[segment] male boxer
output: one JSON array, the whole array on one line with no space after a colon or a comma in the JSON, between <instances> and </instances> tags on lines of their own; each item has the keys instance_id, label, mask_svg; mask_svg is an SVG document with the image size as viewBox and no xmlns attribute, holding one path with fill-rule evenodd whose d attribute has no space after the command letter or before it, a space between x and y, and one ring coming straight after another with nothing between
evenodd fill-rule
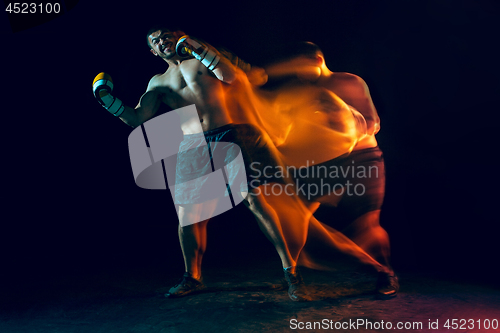
<instances>
[{"instance_id":1,"label":"male boxer","mask_svg":"<svg viewBox=\"0 0 500 333\"><path fill-rule=\"evenodd\" d=\"M338 72L331 72L325 64L324 56L319 47L312 43L303 43L289 48L281 60L265 67L270 81L294 78L303 82L312 82L315 86L325 88L333 92L346 103L353 107L363 115L366 121L367 129L367 135L356 144L352 152L347 157L334 159L309 168L316 170L315 176L302 179L303 183L322 185L324 180L339 184L339 179L320 176L322 170L334 167L348 169L342 182L348 182L352 185L351 190L355 190L358 185L358 193L352 193L348 195L346 191L339 195L332 194L314 197L308 200L335 206L353 222L343 232L351 238L360 246L387 268L379 272L377 284L377 292L380 298L391 298L397 295L399 288L399 282L390 264L390 246L388 234L380 225L380 214L385 192L385 172L383 156L374 135L380 130L380 120L370 95L368 87L362 78L353 74Z\"/></svg>"},{"instance_id":2,"label":"male boxer","mask_svg":"<svg viewBox=\"0 0 500 333\"><path fill-rule=\"evenodd\" d=\"M210 145L213 150L219 141L234 142L240 146L246 164L255 156L262 159L265 164L275 163L266 136L251 125L239 125L233 124L230 113L226 106L224 87L238 80L239 75L245 75L219 52L209 45L189 37L180 38L185 35L182 31L172 31L163 27L154 27L148 31L147 38L151 53L168 63L168 69L162 74L155 75L150 81L146 91L135 108L124 105L121 101L110 94L112 86L107 80L95 77L94 90L95 96L104 107L127 124L135 128L155 116L162 102L175 110L195 103L198 114L195 118L178 111L185 140L180 145L194 145L194 149L185 149L183 154L179 153L177 163L175 201L179 206L179 233L186 271L181 281L169 290L166 297L180 297L204 288L201 278L201 260L206 244L206 225L208 220L194 224L201 211L209 215L218 202L200 203L193 191L185 191L186 179L193 176L192 172L187 170L194 158L196 163L211 163L211 157L197 156L197 152L206 152L202 146ZM249 186L249 194L241 193L246 198L244 202L255 216L261 229L274 245L280 257L289 286L288 293L293 301L302 300L302 282L296 270L296 264L290 255L282 235L277 215L267 203L264 196L252 195L257 189Z\"/></svg>"}]
</instances>

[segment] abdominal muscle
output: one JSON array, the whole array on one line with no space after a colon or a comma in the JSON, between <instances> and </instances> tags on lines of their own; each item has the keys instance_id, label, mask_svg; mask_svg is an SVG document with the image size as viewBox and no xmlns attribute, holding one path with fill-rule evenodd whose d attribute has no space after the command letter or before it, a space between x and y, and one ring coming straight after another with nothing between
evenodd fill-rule
<instances>
[{"instance_id":1,"label":"abdominal muscle","mask_svg":"<svg viewBox=\"0 0 500 333\"><path fill-rule=\"evenodd\" d=\"M222 91L221 82L206 82L203 90L197 85L187 86L177 92L181 98L181 102L177 101L175 109L194 104L196 105L197 114L192 114L176 111L179 114L181 122L181 128L184 134L194 134L214 129L229 124L232 120L226 107L225 108L223 89Z\"/></svg>"}]
</instances>

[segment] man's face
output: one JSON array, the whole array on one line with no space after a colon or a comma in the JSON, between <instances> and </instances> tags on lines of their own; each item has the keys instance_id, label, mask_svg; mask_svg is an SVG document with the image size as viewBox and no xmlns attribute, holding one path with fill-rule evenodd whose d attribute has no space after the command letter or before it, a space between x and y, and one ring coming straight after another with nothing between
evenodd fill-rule
<instances>
[{"instance_id":1,"label":"man's face","mask_svg":"<svg viewBox=\"0 0 500 333\"><path fill-rule=\"evenodd\" d=\"M158 30L159 31L154 32L148 36L149 43L151 48L151 52L156 56L160 56L162 58L166 59L170 59L176 55L175 49L178 38L177 34L175 32Z\"/></svg>"}]
</instances>

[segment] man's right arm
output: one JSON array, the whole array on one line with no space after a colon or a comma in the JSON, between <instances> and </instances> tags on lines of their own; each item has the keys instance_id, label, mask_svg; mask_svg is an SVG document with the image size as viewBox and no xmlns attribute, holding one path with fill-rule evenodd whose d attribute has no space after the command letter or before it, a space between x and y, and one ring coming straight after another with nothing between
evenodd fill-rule
<instances>
[{"instance_id":1,"label":"man's right arm","mask_svg":"<svg viewBox=\"0 0 500 333\"><path fill-rule=\"evenodd\" d=\"M150 119L153 118L159 109L163 99L163 93L159 92L157 88L151 87L151 83L152 79L149 86L147 91L141 97L137 106L133 108L126 106L124 111L119 118L125 123L130 126L135 128Z\"/></svg>"},{"instance_id":2,"label":"man's right arm","mask_svg":"<svg viewBox=\"0 0 500 333\"><path fill-rule=\"evenodd\" d=\"M122 101L111 94L113 87L112 79L107 75L101 72L94 81L94 94L102 106L108 110L111 113L119 118L128 125L135 128L155 116L162 102L163 94L156 87L155 83L157 76L153 77L150 81L146 93L142 95L141 99L135 108L124 105Z\"/></svg>"}]
</instances>

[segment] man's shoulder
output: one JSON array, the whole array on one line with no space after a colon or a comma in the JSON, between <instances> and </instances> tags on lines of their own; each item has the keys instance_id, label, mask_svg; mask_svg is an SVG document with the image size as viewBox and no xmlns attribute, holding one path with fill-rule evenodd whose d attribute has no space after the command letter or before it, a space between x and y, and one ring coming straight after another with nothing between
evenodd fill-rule
<instances>
[{"instance_id":1,"label":"man's shoulder","mask_svg":"<svg viewBox=\"0 0 500 333\"><path fill-rule=\"evenodd\" d=\"M358 75L346 72L334 72L330 79L333 81L338 81L344 83L361 84L359 83L363 84L365 83L363 79L359 76Z\"/></svg>"},{"instance_id":2,"label":"man's shoulder","mask_svg":"<svg viewBox=\"0 0 500 333\"><path fill-rule=\"evenodd\" d=\"M166 86L166 83L168 79L167 71L166 73L158 74L154 75L150 80L148 86L148 90L151 90L155 88Z\"/></svg>"},{"instance_id":3,"label":"man's shoulder","mask_svg":"<svg viewBox=\"0 0 500 333\"><path fill-rule=\"evenodd\" d=\"M178 66L178 68L182 68L188 66L192 66L193 64L197 64L201 63L200 61L195 58L191 56L188 56L182 60Z\"/></svg>"},{"instance_id":4,"label":"man's shoulder","mask_svg":"<svg viewBox=\"0 0 500 333\"><path fill-rule=\"evenodd\" d=\"M363 91L367 89L366 83L360 76L353 74L345 72L334 72L330 77L327 84L328 88L334 90L348 90Z\"/></svg>"}]
</instances>

